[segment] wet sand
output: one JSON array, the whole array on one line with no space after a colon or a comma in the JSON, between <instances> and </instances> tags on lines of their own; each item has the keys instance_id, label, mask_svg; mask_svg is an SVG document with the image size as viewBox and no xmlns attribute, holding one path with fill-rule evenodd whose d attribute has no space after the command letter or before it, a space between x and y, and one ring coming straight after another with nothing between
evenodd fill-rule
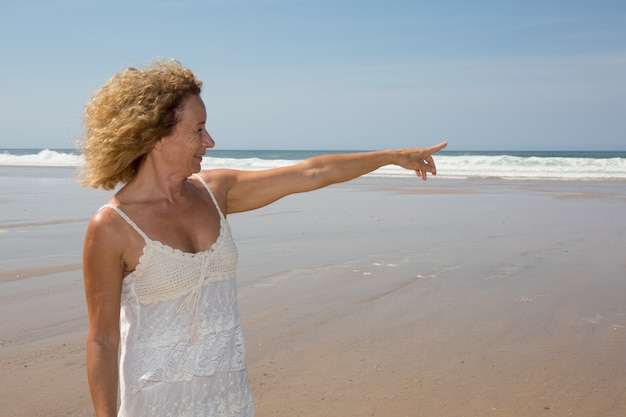
<instances>
[{"instance_id":1,"label":"wet sand","mask_svg":"<svg viewBox=\"0 0 626 417\"><path fill-rule=\"evenodd\" d=\"M626 189L623 183L429 179L425 184L418 180L366 178L304 195L292 196L258 211L228 217L240 250L239 302L246 338L250 376L259 416L516 416L623 416L626 412L626 256ZM92 416L85 372L84 339L87 324L80 266L82 236L88 218L106 199L108 193L79 188L68 169L1 168L0 173L0 349L0 416Z\"/></svg>"}]
</instances>

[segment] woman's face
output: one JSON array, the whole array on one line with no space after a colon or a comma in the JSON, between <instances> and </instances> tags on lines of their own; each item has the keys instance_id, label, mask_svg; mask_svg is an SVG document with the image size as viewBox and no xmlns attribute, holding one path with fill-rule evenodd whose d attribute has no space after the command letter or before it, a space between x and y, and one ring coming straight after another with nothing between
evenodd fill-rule
<instances>
[{"instance_id":1,"label":"woman's face","mask_svg":"<svg viewBox=\"0 0 626 417\"><path fill-rule=\"evenodd\" d=\"M164 155L166 158L176 164L183 164L189 174L199 172L201 169L202 158L208 148L214 147L215 143L207 131L205 126L206 120L206 112L204 104L202 100L199 96L194 95L186 99L182 104L178 114L179 120L175 126L172 134L162 139Z\"/></svg>"}]
</instances>

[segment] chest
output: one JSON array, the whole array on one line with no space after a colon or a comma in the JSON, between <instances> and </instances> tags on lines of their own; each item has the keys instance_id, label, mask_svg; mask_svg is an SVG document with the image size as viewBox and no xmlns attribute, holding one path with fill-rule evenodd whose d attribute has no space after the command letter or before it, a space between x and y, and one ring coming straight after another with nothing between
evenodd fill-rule
<instances>
[{"instance_id":1,"label":"chest","mask_svg":"<svg viewBox=\"0 0 626 417\"><path fill-rule=\"evenodd\" d=\"M124 251L123 260L124 268L127 273L135 270L144 251L147 242L156 242L164 247L169 248L179 253L192 254L197 254L211 250L222 233L223 224L227 224L215 206L205 201L200 200L192 203L175 205L159 204L136 206L129 209L136 228L129 224L125 229L127 244Z\"/></svg>"}]
</instances>

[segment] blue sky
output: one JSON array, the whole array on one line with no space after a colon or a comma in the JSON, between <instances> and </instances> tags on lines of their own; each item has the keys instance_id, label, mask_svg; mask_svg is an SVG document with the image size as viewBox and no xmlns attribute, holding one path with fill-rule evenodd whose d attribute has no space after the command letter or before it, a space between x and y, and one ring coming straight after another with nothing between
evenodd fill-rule
<instances>
[{"instance_id":1,"label":"blue sky","mask_svg":"<svg viewBox=\"0 0 626 417\"><path fill-rule=\"evenodd\" d=\"M0 97L0 147L72 148L81 134L82 108L94 91L112 75L128 66L142 66L154 56L179 59L204 81L203 97L208 109L208 128L221 149L375 149L430 145L446 139L453 150L626 150L626 1L534 1L265 0L151 0L7 0L0 5Z\"/></svg>"}]
</instances>

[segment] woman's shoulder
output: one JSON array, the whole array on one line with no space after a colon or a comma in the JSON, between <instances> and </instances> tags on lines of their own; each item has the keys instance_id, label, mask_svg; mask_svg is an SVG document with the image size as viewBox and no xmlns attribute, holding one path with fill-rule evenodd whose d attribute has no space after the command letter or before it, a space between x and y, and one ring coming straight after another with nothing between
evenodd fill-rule
<instances>
[{"instance_id":1,"label":"woman's shoulder","mask_svg":"<svg viewBox=\"0 0 626 417\"><path fill-rule=\"evenodd\" d=\"M216 196L224 196L228 194L228 190L236 183L238 171L230 169L212 169L200 171L199 173L195 174L190 177L198 186L204 188L204 184L206 184Z\"/></svg>"},{"instance_id":2,"label":"woman's shoulder","mask_svg":"<svg viewBox=\"0 0 626 417\"><path fill-rule=\"evenodd\" d=\"M124 269L130 270L134 269L134 258L138 259L145 242L141 235L136 232L132 224L132 220L126 216L114 199L101 207L91 218L88 223L85 238L85 244L90 246L92 250L88 252L95 256L112 260L117 259L122 260L124 265L130 265L133 267Z\"/></svg>"},{"instance_id":3,"label":"woman's shoulder","mask_svg":"<svg viewBox=\"0 0 626 417\"><path fill-rule=\"evenodd\" d=\"M118 236L122 230L126 227L125 222L118 210L120 210L119 205L112 199L96 211L89 221L88 226L88 233L91 232L103 236L109 235L110 236Z\"/></svg>"}]
</instances>

